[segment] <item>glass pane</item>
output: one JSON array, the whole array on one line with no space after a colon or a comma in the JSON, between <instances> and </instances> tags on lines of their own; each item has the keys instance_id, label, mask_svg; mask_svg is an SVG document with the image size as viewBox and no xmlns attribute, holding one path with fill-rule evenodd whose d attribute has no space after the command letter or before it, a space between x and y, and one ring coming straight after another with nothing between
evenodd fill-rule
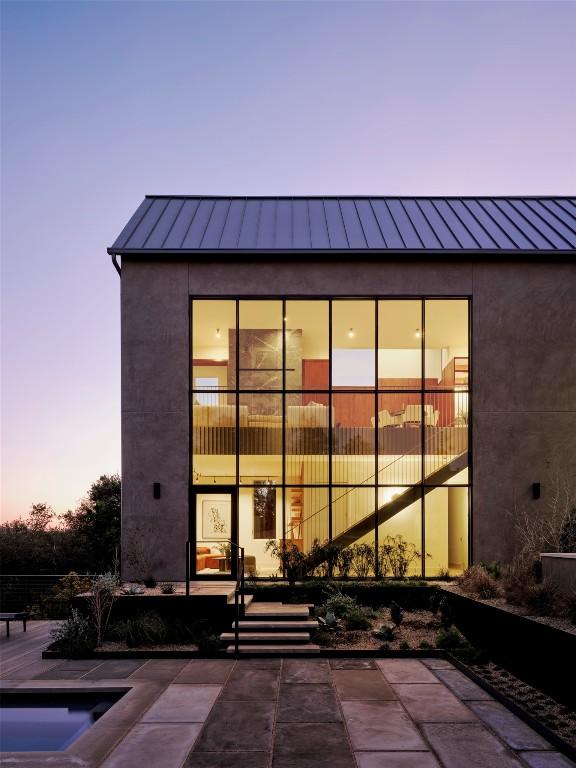
<instances>
[{"instance_id":1,"label":"glass pane","mask_svg":"<svg viewBox=\"0 0 576 768\"><path fill-rule=\"evenodd\" d=\"M282 388L282 301L240 300L239 357L240 389L271 390ZM235 349L230 349L230 358L235 360ZM231 380L235 386L235 369Z\"/></svg>"},{"instance_id":2,"label":"glass pane","mask_svg":"<svg viewBox=\"0 0 576 768\"><path fill-rule=\"evenodd\" d=\"M328 302L319 300L311 301L291 301L286 301L286 389L327 390L329 383L329 344L328 321Z\"/></svg>"},{"instance_id":3,"label":"glass pane","mask_svg":"<svg viewBox=\"0 0 576 768\"><path fill-rule=\"evenodd\" d=\"M335 300L332 305L332 383L334 388L363 389L374 389L375 382L375 302L368 300Z\"/></svg>"},{"instance_id":4,"label":"glass pane","mask_svg":"<svg viewBox=\"0 0 576 768\"><path fill-rule=\"evenodd\" d=\"M370 487L342 489L332 488L332 541L349 551L350 567L349 576L363 578L374 575L375 547L375 538L374 534L375 522L375 489Z\"/></svg>"},{"instance_id":5,"label":"glass pane","mask_svg":"<svg viewBox=\"0 0 576 768\"><path fill-rule=\"evenodd\" d=\"M199 394L195 394L192 407L192 483L198 485L228 485L236 483L236 409L234 403L224 402L217 404L203 404L197 400ZM220 398L233 397L220 394Z\"/></svg>"},{"instance_id":6,"label":"glass pane","mask_svg":"<svg viewBox=\"0 0 576 768\"><path fill-rule=\"evenodd\" d=\"M390 393L378 394L378 467L378 483L388 485L406 485L421 482L422 424L421 395L409 392L399 393Z\"/></svg>"},{"instance_id":7,"label":"glass pane","mask_svg":"<svg viewBox=\"0 0 576 768\"><path fill-rule=\"evenodd\" d=\"M286 484L322 484L328 482L328 434L329 424L328 397L327 393L307 393L302 395L286 394Z\"/></svg>"},{"instance_id":8,"label":"glass pane","mask_svg":"<svg viewBox=\"0 0 576 768\"><path fill-rule=\"evenodd\" d=\"M420 389L422 370L422 302L418 300L384 300L378 302L378 385L380 389Z\"/></svg>"},{"instance_id":9,"label":"glass pane","mask_svg":"<svg viewBox=\"0 0 576 768\"><path fill-rule=\"evenodd\" d=\"M246 393L240 395L240 483L251 485L255 482L268 481L282 483L282 396L278 394L252 394Z\"/></svg>"},{"instance_id":10,"label":"glass pane","mask_svg":"<svg viewBox=\"0 0 576 768\"><path fill-rule=\"evenodd\" d=\"M467 387L469 358L468 341L468 301L451 299L441 300L434 299L425 301L425 344L426 348L425 365L425 389Z\"/></svg>"},{"instance_id":11,"label":"glass pane","mask_svg":"<svg viewBox=\"0 0 576 768\"><path fill-rule=\"evenodd\" d=\"M459 575L468 565L468 489L443 487L432 490L425 495L425 539L427 555L425 565L427 576L437 576L448 572L452 575Z\"/></svg>"},{"instance_id":12,"label":"glass pane","mask_svg":"<svg viewBox=\"0 0 576 768\"><path fill-rule=\"evenodd\" d=\"M230 494L214 493L196 494L196 574L201 575L231 575L231 551L229 541L232 537L232 499Z\"/></svg>"},{"instance_id":13,"label":"glass pane","mask_svg":"<svg viewBox=\"0 0 576 768\"><path fill-rule=\"evenodd\" d=\"M417 576L422 574L421 505L421 486L404 488L378 488L379 519L378 534L380 573L384 576ZM405 573L401 572L405 567Z\"/></svg>"},{"instance_id":14,"label":"glass pane","mask_svg":"<svg viewBox=\"0 0 576 768\"><path fill-rule=\"evenodd\" d=\"M241 488L239 494L239 544L245 548L245 575L269 576L279 573L280 569L278 561L267 547L267 542L271 539L279 539L282 534L282 490L273 484L267 484L258 486Z\"/></svg>"},{"instance_id":15,"label":"glass pane","mask_svg":"<svg viewBox=\"0 0 576 768\"><path fill-rule=\"evenodd\" d=\"M446 393L426 394L424 407L426 423L425 432L425 483L432 485L468 484L468 392L455 391Z\"/></svg>"},{"instance_id":16,"label":"glass pane","mask_svg":"<svg viewBox=\"0 0 576 768\"><path fill-rule=\"evenodd\" d=\"M373 394L335 392L333 396L333 438L332 479L333 483L358 485L365 484L375 484L375 457L374 453L375 423L375 399Z\"/></svg>"},{"instance_id":17,"label":"glass pane","mask_svg":"<svg viewBox=\"0 0 576 768\"><path fill-rule=\"evenodd\" d=\"M192 385L194 389L222 390L232 387L229 364L230 356L229 350L235 339L236 313L235 300L194 300L192 306L192 356L193 360ZM214 394L203 399L206 403L211 396L213 404L217 404L222 396Z\"/></svg>"},{"instance_id":18,"label":"glass pane","mask_svg":"<svg viewBox=\"0 0 576 768\"><path fill-rule=\"evenodd\" d=\"M301 552L309 552L315 541L322 543L328 541L329 531L329 496L327 487L319 487L315 488L286 488L286 516L285 541L288 546L295 545Z\"/></svg>"}]
</instances>

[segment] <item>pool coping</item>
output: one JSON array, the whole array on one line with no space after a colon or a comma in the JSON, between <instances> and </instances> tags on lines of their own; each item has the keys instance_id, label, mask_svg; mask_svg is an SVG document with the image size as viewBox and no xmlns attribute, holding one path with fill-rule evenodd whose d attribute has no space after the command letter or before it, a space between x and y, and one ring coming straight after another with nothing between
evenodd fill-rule
<instances>
[{"instance_id":1,"label":"pool coping","mask_svg":"<svg viewBox=\"0 0 576 768\"><path fill-rule=\"evenodd\" d=\"M60 767L81 765L85 768L97 767L136 724L165 688L163 683L151 681L109 679L90 681L60 680L1 681L0 692L37 693L41 692L58 693L92 693L96 692L123 693L122 697L100 718L66 749L61 751L31 751L1 752L0 762L16 766L30 766L43 763Z\"/></svg>"}]
</instances>

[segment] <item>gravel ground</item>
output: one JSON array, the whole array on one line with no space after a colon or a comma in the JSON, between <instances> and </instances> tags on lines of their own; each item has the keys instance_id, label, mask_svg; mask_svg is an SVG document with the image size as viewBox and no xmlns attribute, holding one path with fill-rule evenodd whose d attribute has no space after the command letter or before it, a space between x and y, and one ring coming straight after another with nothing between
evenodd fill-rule
<instances>
[{"instance_id":1,"label":"gravel ground","mask_svg":"<svg viewBox=\"0 0 576 768\"><path fill-rule=\"evenodd\" d=\"M418 649L421 642L428 642L430 647L434 647L437 635L441 628L439 618L427 610L415 609L413 610L405 610L402 624L396 629L393 640L386 643L387 647L392 650L409 647L411 649ZM391 623L389 608L379 609L377 618L372 620L372 626L371 630L337 631L332 631L328 633L322 633L322 640L320 644L326 647L348 649L355 648L363 650L382 648L384 641L380 638L374 637L372 630L379 629L381 625Z\"/></svg>"}]
</instances>

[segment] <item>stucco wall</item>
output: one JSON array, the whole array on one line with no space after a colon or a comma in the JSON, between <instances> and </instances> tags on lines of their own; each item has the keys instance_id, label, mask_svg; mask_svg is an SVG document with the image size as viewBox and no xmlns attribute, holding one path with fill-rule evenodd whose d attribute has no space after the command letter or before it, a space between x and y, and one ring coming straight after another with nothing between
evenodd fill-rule
<instances>
[{"instance_id":1,"label":"stucco wall","mask_svg":"<svg viewBox=\"0 0 576 768\"><path fill-rule=\"evenodd\" d=\"M124 260L122 266L123 572L126 578L133 574L134 555L147 560L158 579L184 578L184 544L187 537L188 491L188 295L426 295L430 296L469 295L473 298L472 399L473 415L473 554L475 560L505 559L512 551L512 528L508 516L516 504L534 505L544 515L551 500L552 474L573 472L576 453L576 373L574 341L576 334L576 269L569 264L443 263L408 262L276 263L153 263ZM542 496L538 502L531 499L531 483L542 482ZM152 482L162 482L162 498L153 500ZM142 540L154 542L151 553L143 553Z\"/></svg>"}]
</instances>

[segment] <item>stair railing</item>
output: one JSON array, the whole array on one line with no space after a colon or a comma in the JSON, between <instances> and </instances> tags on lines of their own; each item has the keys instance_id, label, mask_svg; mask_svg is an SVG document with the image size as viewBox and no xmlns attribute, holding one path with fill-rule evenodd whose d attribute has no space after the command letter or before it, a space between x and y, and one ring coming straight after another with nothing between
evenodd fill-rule
<instances>
[{"instance_id":1,"label":"stair railing","mask_svg":"<svg viewBox=\"0 0 576 768\"><path fill-rule=\"evenodd\" d=\"M227 541L231 546L236 548L236 573L237 575L234 596L235 594L235 620L234 639L235 655L239 656L239 624L241 619L245 614L245 548L229 539Z\"/></svg>"},{"instance_id":2,"label":"stair railing","mask_svg":"<svg viewBox=\"0 0 576 768\"><path fill-rule=\"evenodd\" d=\"M338 501L348 494L362 486L385 471L408 456L415 455L421 455L421 446L419 445L412 450L398 457L383 467L379 467L377 471L366 478L360 483L350 488L333 501ZM308 516L299 521L297 525L291 527L286 530L287 534L330 507L330 502ZM430 435L425 438L424 445L425 455L434 455L432 454L427 454L426 450L432 442L437 442L438 438L436 435ZM432 474L437 471L438 467L434 464L432 469L429 473L425 475L424 480ZM456 422L452 422L446 427L454 427ZM455 456L461 455L462 452ZM373 514L371 511L368 515Z\"/></svg>"}]
</instances>

